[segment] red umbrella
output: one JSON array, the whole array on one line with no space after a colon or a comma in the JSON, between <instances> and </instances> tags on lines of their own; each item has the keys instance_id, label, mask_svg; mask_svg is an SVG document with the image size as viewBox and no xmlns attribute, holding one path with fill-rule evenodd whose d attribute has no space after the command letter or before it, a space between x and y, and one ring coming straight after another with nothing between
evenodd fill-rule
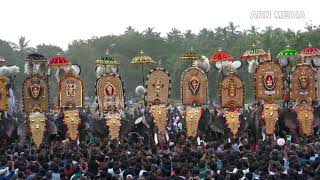
<instances>
[{"instance_id":1,"label":"red umbrella","mask_svg":"<svg viewBox=\"0 0 320 180\"><path fill-rule=\"evenodd\" d=\"M55 67L59 68L65 66L71 65L70 59L69 61L66 57L58 55L58 56L55 57L49 60L48 65L50 67Z\"/></svg>"},{"instance_id":2,"label":"red umbrella","mask_svg":"<svg viewBox=\"0 0 320 180\"><path fill-rule=\"evenodd\" d=\"M300 53L301 56L304 57L309 57L320 56L320 49L312 47L311 43L309 41L309 44L307 48L303 49Z\"/></svg>"},{"instance_id":3,"label":"red umbrella","mask_svg":"<svg viewBox=\"0 0 320 180\"><path fill-rule=\"evenodd\" d=\"M229 52L224 51L223 52L220 48L217 53L216 51L216 53L212 55L211 60L211 62L216 63L214 62L229 61L233 61L234 59L235 58L228 53Z\"/></svg>"}]
</instances>

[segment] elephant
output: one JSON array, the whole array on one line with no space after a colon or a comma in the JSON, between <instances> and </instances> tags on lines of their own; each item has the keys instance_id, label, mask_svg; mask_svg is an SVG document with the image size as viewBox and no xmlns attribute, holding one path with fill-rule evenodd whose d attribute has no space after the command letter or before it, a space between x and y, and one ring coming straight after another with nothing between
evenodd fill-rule
<instances>
[{"instance_id":1,"label":"elephant","mask_svg":"<svg viewBox=\"0 0 320 180\"><path fill-rule=\"evenodd\" d=\"M297 113L293 110L295 106L288 106L290 107L286 108L280 110L279 123L279 134L280 136L284 136L288 134L290 134L295 137L298 136L299 132L299 123L297 117ZM320 122L320 107L317 103L317 105L313 104L314 111L313 114L314 115L313 124L314 133L317 133L318 128L319 130Z\"/></svg>"},{"instance_id":2,"label":"elephant","mask_svg":"<svg viewBox=\"0 0 320 180\"><path fill-rule=\"evenodd\" d=\"M212 112L206 107L205 107L200 120L199 125L199 134L203 135L211 140L215 140L218 139L223 136L227 136L232 137L231 132L229 128L228 128L226 124L226 120L222 113L218 113L217 110L213 110L213 112ZM251 130L249 130L249 122L247 119L248 114L247 112L245 113L241 113L240 118L240 125L238 134L248 133L246 132Z\"/></svg>"},{"instance_id":3,"label":"elephant","mask_svg":"<svg viewBox=\"0 0 320 180\"><path fill-rule=\"evenodd\" d=\"M130 110L129 109L125 109L124 111L120 113L121 115L120 140L127 140L132 139L132 132L134 132L141 137L144 133L149 131L146 129L149 129L150 125L146 126L145 124L147 120L143 120L145 123L139 123L135 124L135 123L140 115L140 118L144 118L146 117L140 114L136 114ZM105 139L106 140L108 139L109 129L106 124L106 120L103 116L96 118L92 118L90 122L90 126L89 131L94 134L101 139ZM148 138L149 140L150 136L148 133ZM149 117L146 118L149 119ZM148 124L150 124L149 121Z\"/></svg>"},{"instance_id":4,"label":"elephant","mask_svg":"<svg viewBox=\"0 0 320 180\"><path fill-rule=\"evenodd\" d=\"M86 137L86 136L90 130L91 122L90 114L79 111L79 115L81 120L81 123L79 129L79 135L80 141L85 141ZM67 131L68 131L67 127L64 123L63 121L64 119L64 115L65 114L61 113L56 117L57 118L51 117L53 119L53 123L56 125L57 129L57 134L59 138L63 138L59 140L61 140L66 139Z\"/></svg>"}]
</instances>

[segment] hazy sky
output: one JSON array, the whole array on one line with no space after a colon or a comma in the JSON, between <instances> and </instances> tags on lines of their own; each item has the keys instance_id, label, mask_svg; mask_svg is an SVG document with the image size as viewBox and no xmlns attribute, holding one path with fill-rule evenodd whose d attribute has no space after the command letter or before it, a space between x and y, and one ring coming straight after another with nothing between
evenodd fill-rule
<instances>
[{"instance_id":1,"label":"hazy sky","mask_svg":"<svg viewBox=\"0 0 320 180\"><path fill-rule=\"evenodd\" d=\"M0 0L0 39L11 41L16 43L19 36L26 36L27 39L31 40L30 45L34 46L41 43L52 44L60 46L66 49L68 44L75 39L85 39L95 36L101 36L109 34L121 34L130 25L141 31L149 27L154 27L156 31L162 32L163 35L168 32L173 28L177 28L183 31L189 29L197 33L203 27L214 29L218 26L225 26L231 21L240 26L240 29L247 29L252 25L260 27L260 30L269 25L274 27L289 28L296 30L303 30L307 22L320 26L319 0L298 1L288 0L267 0L263 1L253 0L159 0L54 0ZM282 12L295 11L299 11L290 15L291 19L284 19L288 17L286 13L279 14L280 10ZM257 11L263 11L267 13L261 14Z\"/></svg>"}]
</instances>

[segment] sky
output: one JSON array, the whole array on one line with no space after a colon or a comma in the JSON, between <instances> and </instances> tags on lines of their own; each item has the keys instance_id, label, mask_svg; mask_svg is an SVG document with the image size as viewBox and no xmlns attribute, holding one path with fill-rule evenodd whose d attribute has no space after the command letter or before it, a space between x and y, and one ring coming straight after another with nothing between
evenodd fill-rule
<instances>
[{"instance_id":1,"label":"sky","mask_svg":"<svg viewBox=\"0 0 320 180\"><path fill-rule=\"evenodd\" d=\"M77 39L86 39L96 36L102 36L110 34L122 34L128 26L132 26L137 30L142 31L148 27L153 27L156 31L161 32L163 36L173 28L177 28L182 31L189 29L196 33L203 28L214 29L219 26L227 26L230 21L240 26L240 30L249 29L251 25L257 26L262 31L266 26L279 27L285 29L289 28L296 31L303 30L306 24L320 25L320 13L318 13L319 5L318 0L299 1L287 0L265 0L263 1L253 0L145 0L33 0L0 0L0 39L17 43L20 36L24 36L29 40L32 47L43 43L57 45L66 50L70 42Z\"/></svg>"}]
</instances>

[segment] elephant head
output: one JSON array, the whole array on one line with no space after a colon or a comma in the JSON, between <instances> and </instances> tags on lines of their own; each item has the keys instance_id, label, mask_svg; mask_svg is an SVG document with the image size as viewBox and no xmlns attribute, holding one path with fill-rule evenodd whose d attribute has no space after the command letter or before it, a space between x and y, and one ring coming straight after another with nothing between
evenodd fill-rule
<instances>
[{"instance_id":1,"label":"elephant head","mask_svg":"<svg viewBox=\"0 0 320 180\"><path fill-rule=\"evenodd\" d=\"M26 143L29 137L31 137L30 132L29 122L27 121L23 121L19 126L17 131L20 139L19 139L21 144L22 144ZM45 122L45 132L44 141L47 141L51 134L52 135L56 135L58 133L56 125L51 121L47 119Z\"/></svg>"}]
</instances>

